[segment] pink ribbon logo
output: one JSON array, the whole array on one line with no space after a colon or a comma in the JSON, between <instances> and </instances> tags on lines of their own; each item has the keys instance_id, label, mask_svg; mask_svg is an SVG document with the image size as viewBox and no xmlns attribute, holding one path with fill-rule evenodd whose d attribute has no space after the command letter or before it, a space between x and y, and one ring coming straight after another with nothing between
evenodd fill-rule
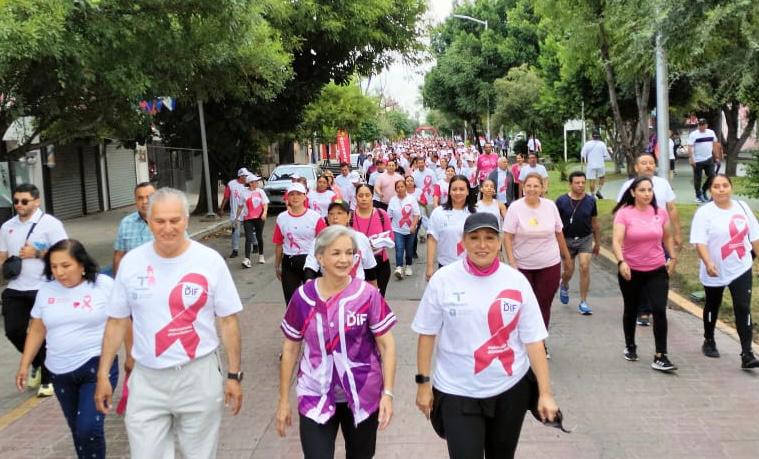
<instances>
[{"instance_id":1,"label":"pink ribbon logo","mask_svg":"<svg viewBox=\"0 0 759 459\"><path fill-rule=\"evenodd\" d=\"M521 291L508 289L501 292L490 306L488 313L488 324L491 335L474 353L475 365L475 375L487 368L495 359L499 359L504 369L511 376L514 359L514 351L507 345L511 334L517 327L521 310L517 312L511 322L505 326L503 321L502 310L512 310L516 307L507 301L522 303Z\"/></svg>"},{"instance_id":2,"label":"pink ribbon logo","mask_svg":"<svg viewBox=\"0 0 759 459\"><path fill-rule=\"evenodd\" d=\"M748 234L749 229L745 218L741 215L734 215L731 219L729 227L730 240L725 245L721 247L721 255L723 260L727 258L734 250L740 259L746 255L746 250L743 242ZM739 230L736 220L740 220L742 224L742 229Z\"/></svg>"},{"instance_id":3,"label":"pink ribbon logo","mask_svg":"<svg viewBox=\"0 0 759 459\"><path fill-rule=\"evenodd\" d=\"M83 298L82 302L77 301L73 302L73 307L76 309L80 307L84 310L85 309L92 311L92 299L91 295L85 295Z\"/></svg>"},{"instance_id":4,"label":"pink ribbon logo","mask_svg":"<svg viewBox=\"0 0 759 459\"><path fill-rule=\"evenodd\" d=\"M398 223L399 227L406 226L410 228L412 222L411 218L412 214L412 206L409 204L405 204L401 210L401 217Z\"/></svg>"},{"instance_id":5,"label":"pink ribbon logo","mask_svg":"<svg viewBox=\"0 0 759 459\"><path fill-rule=\"evenodd\" d=\"M358 251L354 254L354 261L350 274L351 277L355 277L362 259L362 255L360 250L356 250Z\"/></svg>"},{"instance_id":6,"label":"pink ribbon logo","mask_svg":"<svg viewBox=\"0 0 759 459\"><path fill-rule=\"evenodd\" d=\"M292 233L293 232L287 232L286 236L288 241L288 243L292 249L302 250L302 248L298 243L295 237Z\"/></svg>"},{"instance_id":7,"label":"pink ribbon logo","mask_svg":"<svg viewBox=\"0 0 759 459\"><path fill-rule=\"evenodd\" d=\"M422 194L426 196L430 194L431 193L432 181L432 176L428 175L427 174L424 178L423 183Z\"/></svg>"},{"instance_id":8,"label":"pink ribbon logo","mask_svg":"<svg viewBox=\"0 0 759 459\"><path fill-rule=\"evenodd\" d=\"M503 184L499 189L499 193L506 193L507 189L507 182L505 178Z\"/></svg>"},{"instance_id":9,"label":"pink ribbon logo","mask_svg":"<svg viewBox=\"0 0 759 459\"><path fill-rule=\"evenodd\" d=\"M161 356L175 341L180 341L190 359L194 359L200 339L193 324L208 298L208 283L206 278L199 274L191 273L184 276L169 294L169 308L173 319L155 335L155 357ZM197 293L197 300L185 309L183 298L185 294L193 295Z\"/></svg>"},{"instance_id":10,"label":"pink ribbon logo","mask_svg":"<svg viewBox=\"0 0 759 459\"><path fill-rule=\"evenodd\" d=\"M465 251L462 241L459 241L457 244L456 248L457 252L457 256L459 256Z\"/></svg>"}]
</instances>

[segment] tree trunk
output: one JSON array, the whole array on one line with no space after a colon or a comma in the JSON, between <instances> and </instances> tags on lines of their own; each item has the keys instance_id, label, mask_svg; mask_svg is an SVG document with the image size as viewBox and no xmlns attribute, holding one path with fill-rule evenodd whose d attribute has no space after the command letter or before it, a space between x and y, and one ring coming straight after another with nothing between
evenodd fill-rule
<instances>
[{"instance_id":1,"label":"tree trunk","mask_svg":"<svg viewBox=\"0 0 759 459\"><path fill-rule=\"evenodd\" d=\"M720 122L717 134L722 147L726 164L725 173L729 176L736 176L738 157L741 149L750 135L756 122L756 115L750 111L748 122L739 136L738 129L740 118L740 104L736 100L728 104L723 105L722 110L724 114L727 128L727 137L722 130Z\"/></svg>"},{"instance_id":2,"label":"tree trunk","mask_svg":"<svg viewBox=\"0 0 759 459\"><path fill-rule=\"evenodd\" d=\"M211 199L213 209L209 212L207 208L206 189L206 182L203 175L195 209L193 210L192 215L199 216L205 216L206 214L215 212L219 205L217 188L218 180L218 171L214 166L213 162L209 160L209 165L211 172L210 178L212 190ZM205 168L203 167L200 172L205 175Z\"/></svg>"}]
</instances>

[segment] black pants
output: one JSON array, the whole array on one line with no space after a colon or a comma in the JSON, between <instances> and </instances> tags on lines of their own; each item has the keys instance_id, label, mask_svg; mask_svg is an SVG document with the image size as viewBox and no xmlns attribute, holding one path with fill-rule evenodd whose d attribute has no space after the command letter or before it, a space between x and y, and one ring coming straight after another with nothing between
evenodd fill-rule
<instances>
[{"instance_id":1,"label":"black pants","mask_svg":"<svg viewBox=\"0 0 759 459\"><path fill-rule=\"evenodd\" d=\"M434 389L435 408L439 413L445 433L450 459L482 458L484 453L486 459L503 458L513 458L517 447L525 414L528 409L531 391L526 375L514 386L505 392L493 397L481 399L446 394Z\"/></svg>"},{"instance_id":2,"label":"black pants","mask_svg":"<svg viewBox=\"0 0 759 459\"><path fill-rule=\"evenodd\" d=\"M740 338L742 353L752 352L752 326L750 310L752 282L752 269L748 269L745 273L732 281L728 286L732 297L736 326ZM725 286L717 287L705 287L705 305L703 311L704 339L714 339L714 332L719 310L722 302Z\"/></svg>"},{"instance_id":3,"label":"black pants","mask_svg":"<svg viewBox=\"0 0 759 459\"><path fill-rule=\"evenodd\" d=\"M4 319L5 334L8 339L16 348L19 352L23 353L28 328L30 319L30 314L36 298L37 291L22 291L6 288L1 295L2 301L2 312ZM50 383L50 374L44 366L45 356L45 341L32 362L33 367L37 369L42 368L42 384L46 384Z\"/></svg>"},{"instance_id":4,"label":"black pants","mask_svg":"<svg viewBox=\"0 0 759 459\"><path fill-rule=\"evenodd\" d=\"M245 258L250 258L252 248L257 246L259 255L263 255L263 227L264 223L262 219L258 218L256 219L244 220L243 225L245 232Z\"/></svg>"},{"instance_id":5,"label":"black pants","mask_svg":"<svg viewBox=\"0 0 759 459\"><path fill-rule=\"evenodd\" d=\"M377 282L379 290L383 297L385 297L386 290L388 285L391 274L391 267L389 257L387 260L383 260L381 255L375 255L375 259L377 263L376 269L377 275Z\"/></svg>"},{"instance_id":6,"label":"black pants","mask_svg":"<svg viewBox=\"0 0 759 459\"><path fill-rule=\"evenodd\" d=\"M293 256L283 255L281 276L282 286L286 304L287 305L295 292L306 280L304 268L306 259L306 255L299 255Z\"/></svg>"},{"instance_id":7,"label":"black pants","mask_svg":"<svg viewBox=\"0 0 759 459\"><path fill-rule=\"evenodd\" d=\"M415 234L414 232L413 249L413 258L418 258L418 250L417 252L419 238L418 234L422 225L420 220L416 227Z\"/></svg>"},{"instance_id":8,"label":"black pants","mask_svg":"<svg viewBox=\"0 0 759 459\"><path fill-rule=\"evenodd\" d=\"M698 162L693 165L693 181L695 193L697 197L700 196L706 197L706 191L710 188L712 180L715 175L715 171L714 162L712 158L704 161ZM702 172L706 174L706 179L702 186L701 184L702 176Z\"/></svg>"},{"instance_id":9,"label":"black pants","mask_svg":"<svg viewBox=\"0 0 759 459\"><path fill-rule=\"evenodd\" d=\"M374 456L376 447L376 438L378 426L378 411L354 427L354 417L347 403L336 403L336 414L324 424L320 424L300 414L300 439L305 459L334 459L335 444L338 428L342 429L347 459L369 459Z\"/></svg>"},{"instance_id":10,"label":"black pants","mask_svg":"<svg viewBox=\"0 0 759 459\"><path fill-rule=\"evenodd\" d=\"M626 346L634 346L638 306L643 298L652 308L654 334L656 353L667 354L667 325L666 310L668 294L668 286L669 278L665 266L663 266L652 271L641 271L631 270L631 280L627 281L618 274L618 280L624 303L623 322L623 328Z\"/></svg>"}]
</instances>

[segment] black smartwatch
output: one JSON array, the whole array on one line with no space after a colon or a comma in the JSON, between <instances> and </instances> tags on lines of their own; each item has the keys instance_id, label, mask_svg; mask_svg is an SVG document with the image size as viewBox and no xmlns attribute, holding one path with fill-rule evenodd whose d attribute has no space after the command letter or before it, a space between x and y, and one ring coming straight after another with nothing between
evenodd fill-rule
<instances>
[{"instance_id":1,"label":"black smartwatch","mask_svg":"<svg viewBox=\"0 0 759 459\"><path fill-rule=\"evenodd\" d=\"M415 382L418 384L424 384L430 382L430 378L431 377L420 374L416 374L415 377Z\"/></svg>"},{"instance_id":2,"label":"black smartwatch","mask_svg":"<svg viewBox=\"0 0 759 459\"><path fill-rule=\"evenodd\" d=\"M244 373L241 371L236 373L228 372L227 377L227 379L235 380L239 382L243 381L243 377Z\"/></svg>"}]
</instances>

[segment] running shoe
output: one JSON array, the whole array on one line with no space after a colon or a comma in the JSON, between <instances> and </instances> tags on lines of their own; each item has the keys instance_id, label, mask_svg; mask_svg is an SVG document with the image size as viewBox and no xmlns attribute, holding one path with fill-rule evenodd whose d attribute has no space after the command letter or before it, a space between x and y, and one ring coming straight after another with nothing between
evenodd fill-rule
<instances>
[{"instance_id":1,"label":"running shoe","mask_svg":"<svg viewBox=\"0 0 759 459\"><path fill-rule=\"evenodd\" d=\"M655 370L662 371L664 372L676 370L677 368L668 358L666 354L662 354L657 357L655 356L651 366Z\"/></svg>"},{"instance_id":2,"label":"running shoe","mask_svg":"<svg viewBox=\"0 0 759 459\"><path fill-rule=\"evenodd\" d=\"M32 367L32 369L27 379L27 387L32 388L36 388L40 386L41 382L41 368Z\"/></svg>"},{"instance_id":3,"label":"running shoe","mask_svg":"<svg viewBox=\"0 0 759 459\"><path fill-rule=\"evenodd\" d=\"M563 284L564 283L560 283L559 294L559 296L561 303L565 305L569 303L569 290L568 286Z\"/></svg>"},{"instance_id":4,"label":"running shoe","mask_svg":"<svg viewBox=\"0 0 759 459\"><path fill-rule=\"evenodd\" d=\"M252 266L252 264L249 258L244 258L241 264L242 264L243 267L247 268L251 268Z\"/></svg>"},{"instance_id":5,"label":"running shoe","mask_svg":"<svg viewBox=\"0 0 759 459\"><path fill-rule=\"evenodd\" d=\"M754 356L753 352L748 352L741 355L742 364L741 367L743 369L750 369L759 367L759 360Z\"/></svg>"},{"instance_id":6,"label":"running shoe","mask_svg":"<svg viewBox=\"0 0 759 459\"><path fill-rule=\"evenodd\" d=\"M261 264L265 264L265 259L264 255L259 255L258 263Z\"/></svg>"},{"instance_id":7,"label":"running shoe","mask_svg":"<svg viewBox=\"0 0 759 459\"><path fill-rule=\"evenodd\" d=\"M716 346L716 343L714 339L705 339L702 347L702 351L705 356L712 358L719 358L720 354Z\"/></svg>"},{"instance_id":8,"label":"running shoe","mask_svg":"<svg viewBox=\"0 0 759 459\"><path fill-rule=\"evenodd\" d=\"M406 267L405 265L404 273L405 277L409 277L413 275L413 271L411 267L412 266L407 265Z\"/></svg>"},{"instance_id":9,"label":"running shoe","mask_svg":"<svg viewBox=\"0 0 759 459\"><path fill-rule=\"evenodd\" d=\"M41 398L48 397L54 395L53 387L54 386L50 383L46 384L41 384L39 388L37 393L37 397Z\"/></svg>"},{"instance_id":10,"label":"running shoe","mask_svg":"<svg viewBox=\"0 0 759 459\"><path fill-rule=\"evenodd\" d=\"M232 250L231 254L230 254L229 258L236 258L238 255L238 251L236 250Z\"/></svg>"},{"instance_id":11,"label":"running shoe","mask_svg":"<svg viewBox=\"0 0 759 459\"><path fill-rule=\"evenodd\" d=\"M603 196L599 190L597 193L596 191L596 197L599 199L604 199Z\"/></svg>"},{"instance_id":12,"label":"running shoe","mask_svg":"<svg viewBox=\"0 0 759 459\"><path fill-rule=\"evenodd\" d=\"M634 345L630 346L627 346L624 351L624 358L629 361L636 361L638 360L638 356L636 351L637 347Z\"/></svg>"},{"instance_id":13,"label":"running shoe","mask_svg":"<svg viewBox=\"0 0 759 459\"><path fill-rule=\"evenodd\" d=\"M578 306L578 312L582 315L592 315L592 310L590 306L584 301L581 301Z\"/></svg>"},{"instance_id":14,"label":"running shoe","mask_svg":"<svg viewBox=\"0 0 759 459\"><path fill-rule=\"evenodd\" d=\"M703 204L707 202L706 201L702 196L699 196L695 198L695 202L699 204Z\"/></svg>"},{"instance_id":15,"label":"running shoe","mask_svg":"<svg viewBox=\"0 0 759 459\"><path fill-rule=\"evenodd\" d=\"M649 326L650 324L650 319L648 314L640 314L638 317L637 321L637 325L642 326Z\"/></svg>"},{"instance_id":16,"label":"running shoe","mask_svg":"<svg viewBox=\"0 0 759 459\"><path fill-rule=\"evenodd\" d=\"M403 267L400 267L400 266L396 268L394 273L396 278L399 280L402 280L404 276L404 274Z\"/></svg>"}]
</instances>

